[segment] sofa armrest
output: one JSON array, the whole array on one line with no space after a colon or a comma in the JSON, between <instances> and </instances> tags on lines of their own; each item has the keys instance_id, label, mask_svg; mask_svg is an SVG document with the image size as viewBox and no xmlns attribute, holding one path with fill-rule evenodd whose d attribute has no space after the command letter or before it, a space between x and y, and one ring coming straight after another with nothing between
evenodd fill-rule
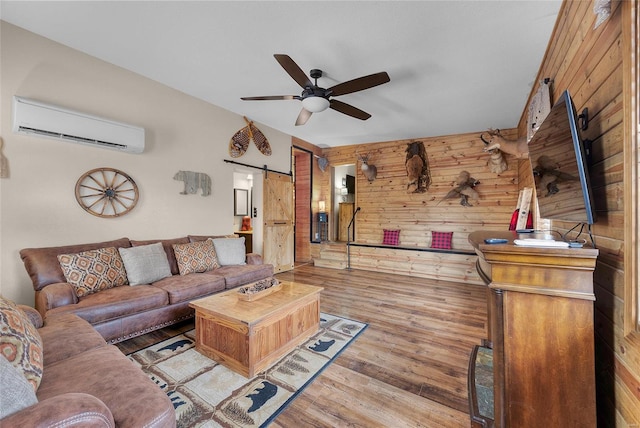
<instances>
[{"instance_id":1,"label":"sofa armrest","mask_svg":"<svg viewBox=\"0 0 640 428\"><path fill-rule=\"evenodd\" d=\"M36 292L35 307L42 316L44 318L47 311L48 311L57 307L78 303L78 299L71 285L67 283L54 283L47 286Z\"/></svg>"},{"instance_id":2,"label":"sofa armrest","mask_svg":"<svg viewBox=\"0 0 640 428\"><path fill-rule=\"evenodd\" d=\"M115 427L113 416L108 407L100 400L92 395L81 393L66 393L43 400L32 406L26 408L0 420L0 426L13 427L49 427L53 426L76 427Z\"/></svg>"},{"instance_id":3,"label":"sofa armrest","mask_svg":"<svg viewBox=\"0 0 640 428\"><path fill-rule=\"evenodd\" d=\"M257 253L247 253L246 256L246 263L250 265L259 265L263 264L263 260L261 255Z\"/></svg>"},{"instance_id":4,"label":"sofa armrest","mask_svg":"<svg viewBox=\"0 0 640 428\"><path fill-rule=\"evenodd\" d=\"M43 325L43 319L40 313L35 309L29 306L20 304L19 303L18 308L26 314L32 324L37 328L41 328Z\"/></svg>"}]
</instances>

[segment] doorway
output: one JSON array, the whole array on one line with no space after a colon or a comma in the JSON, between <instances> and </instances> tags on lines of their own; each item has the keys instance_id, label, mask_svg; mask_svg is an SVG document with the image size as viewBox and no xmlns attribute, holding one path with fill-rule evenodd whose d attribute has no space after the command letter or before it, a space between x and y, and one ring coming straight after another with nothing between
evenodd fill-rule
<instances>
[{"instance_id":1,"label":"doorway","mask_svg":"<svg viewBox=\"0 0 640 428\"><path fill-rule=\"evenodd\" d=\"M245 244L248 251L263 255L263 240L262 235L263 231L262 220L262 172L258 172L244 169L236 169L233 174L234 200L234 209L233 229L235 233L245 237ZM236 199L236 190L246 191L246 201L247 215L243 215L238 211L235 210L237 204Z\"/></svg>"},{"instance_id":2,"label":"doorway","mask_svg":"<svg viewBox=\"0 0 640 428\"><path fill-rule=\"evenodd\" d=\"M333 186L334 192L332 212L332 218L335 219L333 226L332 235L337 242L346 242L348 239L348 233L350 230L353 240L354 226L349 230L348 225L352 218L354 212L356 191L355 179L356 173L356 164L350 164L333 167Z\"/></svg>"}]
</instances>

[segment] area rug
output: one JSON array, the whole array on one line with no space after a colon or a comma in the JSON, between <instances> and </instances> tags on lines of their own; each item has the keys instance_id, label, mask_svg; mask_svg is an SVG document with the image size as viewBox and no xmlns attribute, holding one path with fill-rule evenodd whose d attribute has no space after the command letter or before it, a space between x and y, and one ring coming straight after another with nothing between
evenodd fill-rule
<instances>
[{"instance_id":1,"label":"area rug","mask_svg":"<svg viewBox=\"0 0 640 428\"><path fill-rule=\"evenodd\" d=\"M197 352L195 348L195 331L193 330L133 353L128 356L138 366L161 388L167 393L175 408L178 428L197 427L265 427L351 343L361 333L366 329L367 324L327 314L321 314L320 330L307 341L296 348L265 371L249 380Z\"/></svg>"}]
</instances>

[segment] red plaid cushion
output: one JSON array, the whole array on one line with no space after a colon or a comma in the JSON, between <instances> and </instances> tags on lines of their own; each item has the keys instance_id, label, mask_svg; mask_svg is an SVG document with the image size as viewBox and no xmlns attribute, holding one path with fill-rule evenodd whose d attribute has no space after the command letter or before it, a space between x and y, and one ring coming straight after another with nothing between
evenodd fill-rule
<instances>
[{"instance_id":1,"label":"red plaid cushion","mask_svg":"<svg viewBox=\"0 0 640 428\"><path fill-rule=\"evenodd\" d=\"M452 244L451 246L453 232L442 232L432 231L432 237L431 248L444 249L452 249Z\"/></svg>"},{"instance_id":2,"label":"red plaid cushion","mask_svg":"<svg viewBox=\"0 0 640 428\"><path fill-rule=\"evenodd\" d=\"M383 245L392 245L396 246L399 245L399 240L400 230L391 230L383 229L384 234L383 239Z\"/></svg>"}]
</instances>

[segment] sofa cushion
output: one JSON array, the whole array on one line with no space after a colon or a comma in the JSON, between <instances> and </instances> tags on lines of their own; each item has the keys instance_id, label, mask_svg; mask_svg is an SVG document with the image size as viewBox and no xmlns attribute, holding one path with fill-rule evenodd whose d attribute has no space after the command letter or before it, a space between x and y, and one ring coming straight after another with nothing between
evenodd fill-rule
<instances>
[{"instance_id":1,"label":"sofa cushion","mask_svg":"<svg viewBox=\"0 0 640 428\"><path fill-rule=\"evenodd\" d=\"M173 247L177 262L180 275L187 275L191 273L197 273L206 272L220 267L212 239L208 239L204 241L200 241L184 244L174 244Z\"/></svg>"},{"instance_id":2,"label":"sofa cushion","mask_svg":"<svg viewBox=\"0 0 640 428\"><path fill-rule=\"evenodd\" d=\"M212 239L223 238L238 238L238 235L234 234L229 234L231 235L188 235L189 242L193 242L204 241L210 238Z\"/></svg>"},{"instance_id":3,"label":"sofa cushion","mask_svg":"<svg viewBox=\"0 0 640 428\"><path fill-rule=\"evenodd\" d=\"M43 320L41 315L35 308L25 305L19 304L15 306L22 311L25 315L31 324L37 329L41 328L43 325Z\"/></svg>"},{"instance_id":4,"label":"sofa cushion","mask_svg":"<svg viewBox=\"0 0 640 428\"><path fill-rule=\"evenodd\" d=\"M241 285L267 278L273 275L273 266L270 264L262 264L260 265L224 266L214 271L214 275L220 275L224 276L227 289L234 288ZM208 276L213 273L207 273Z\"/></svg>"},{"instance_id":5,"label":"sofa cushion","mask_svg":"<svg viewBox=\"0 0 640 428\"><path fill-rule=\"evenodd\" d=\"M169 303L173 304L198 298L220 291L225 289L226 282L224 277L216 274L195 273L187 275L177 275L163 279L152 284L152 285L161 289L167 292L169 297Z\"/></svg>"},{"instance_id":6,"label":"sofa cushion","mask_svg":"<svg viewBox=\"0 0 640 428\"><path fill-rule=\"evenodd\" d=\"M48 365L81 353L89 349L101 347L106 345L104 338L86 321L74 314L68 313L63 314L47 316L44 326L38 330L44 345L44 361Z\"/></svg>"},{"instance_id":7,"label":"sofa cushion","mask_svg":"<svg viewBox=\"0 0 640 428\"><path fill-rule=\"evenodd\" d=\"M140 285L133 287L118 287L109 289L80 298L77 304L58 307L48 311L47 317L64 313L74 313L91 324L96 324L168 305L168 296L166 292L156 287L149 285Z\"/></svg>"},{"instance_id":8,"label":"sofa cushion","mask_svg":"<svg viewBox=\"0 0 640 428\"><path fill-rule=\"evenodd\" d=\"M163 245L163 248L167 256L168 261L171 269L171 273L175 275L179 274L178 264L174 253L173 246L175 244L184 244L189 243L188 237L182 237L180 238L169 239L155 240L145 240L141 241L131 240L131 245L135 247L147 245L159 242Z\"/></svg>"},{"instance_id":9,"label":"sofa cushion","mask_svg":"<svg viewBox=\"0 0 640 428\"><path fill-rule=\"evenodd\" d=\"M131 246L130 242L128 238L121 238L116 240L96 243L40 248L28 248L20 250L20 255L33 284L34 290L38 291L48 284L66 282L66 279L57 258L58 254L71 254L99 248L113 247L118 248Z\"/></svg>"},{"instance_id":10,"label":"sofa cushion","mask_svg":"<svg viewBox=\"0 0 640 428\"><path fill-rule=\"evenodd\" d=\"M42 340L36 328L31 322L26 314L22 311L11 301L0 296L0 353L15 367L19 370L35 390L37 390L41 382L43 371L43 351Z\"/></svg>"},{"instance_id":11,"label":"sofa cushion","mask_svg":"<svg viewBox=\"0 0 640 428\"><path fill-rule=\"evenodd\" d=\"M2 381L2 392L0 395L0 420L12 414L37 403L36 395L32 386L18 369L4 357L0 355L0 378Z\"/></svg>"},{"instance_id":12,"label":"sofa cushion","mask_svg":"<svg viewBox=\"0 0 640 428\"><path fill-rule=\"evenodd\" d=\"M41 401L68 393L83 393L91 395L102 401L112 413L116 427L175 427L175 412L168 396L138 367L114 346L108 345L103 347L92 349L72 357L47 365L47 373L37 393L37 397ZM144 404L133 407L132 402ZM144 286L130 288L137 289Z\"/></svg>"},{"instance_id":13,"label":"sofa cushion","mask_svg":"<svg viewBox=\"0 0 640 428\"><path fill-rule=\"evenodd\" d=\"M97 398L88 394L76 393L68 393L40 401L36 404L3 419L0 423L1 427L34 427L79 428L83 427L102 428L115 428L112 414L105 404Z\"/></svg>"},{"instance_id":14,"label":"sofa cushion","mask_svg":"<svg viewBox=\"0 0 640 428\"><path fill-rule=\"evenodd\" d=\"M72 285L77 296L82 297L106 289L123 285L128 283L123 262L117 249L113 247L95 249L73 254L64 254L58 255L59 262L68 283Z\"/></svg>"},{"instance_id":15,"label":"sofa cushion","mask_svg":"<svg viewBox=\"0 0 640 428\"><path fill-rule=\"evenodd\" d=\"M432 231L432 235L431 248L438 249L452 249L452 238L453 232L444 232Z\"/></svg>"},{"instance_id":16,"label":"sofa cushion","mask_svg":"<svg viewBox=\"0 0 640 428\"><path fill-rule=\"evenodd\" d=\"M158 242L157 243L129 248L119 248L118 250L123 261L128 279L130 285L149 284L164 278L171 276L171 271L167 257L163 247L162 243Z\"/></svg>"},{"instance_id":17,"label":"sofa cushion","mask_svg":"<svg viewBox=\"0 0 640 428\"><path fill-rule=\"evenodd\" d=\"M245 237L239 238L221 238L213 239L213 242L220 266L239 265L244 265L246 262L246 258Z\"/></svg>"},{"instance_id":18,"label":"sofa cushion","mask_svg":"<svg viewBox=\"0 0 640 428\"><path fill-rule=\"evenodd\" d=\"M399 244L399 238L401 230L397 230L383 229L383 240L382 244L385 245L389 245L398 246Z\"/></svg>"}]
</instances>

